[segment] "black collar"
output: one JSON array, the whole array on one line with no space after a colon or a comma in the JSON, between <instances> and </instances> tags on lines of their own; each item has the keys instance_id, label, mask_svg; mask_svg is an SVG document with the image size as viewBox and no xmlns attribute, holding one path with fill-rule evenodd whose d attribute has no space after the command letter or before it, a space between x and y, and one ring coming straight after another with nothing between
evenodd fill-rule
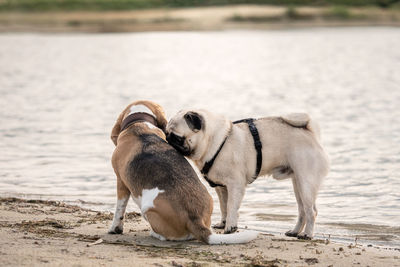
<instances>
[{"instance_id":1,"label":"black collar","mask_svg":"<svg viewBox=\"0 0 400 267\"><path fill-rule=\"evenodd\" d=\"M214 155L212 159L206 162L201 170L201 172L203 175L205 179L209 184L211 187L215 187L220 186L224 187L225 185L215 183L208 178L207 175L213 165L214 162L218 155L222 149L225 143L231 132L232 128L230 128L230 129L224 140L217 151Z\"/></svg>"},{"instance_id":2,"label":"black collar","mask_svg":"<svg viewBox=\"0 0 400 267\"><path fill-rule=\"evenodd\" d=\"M157 127L157 122L155 118L151 115L147 113L141 112L137 112L129 115L125 118L121 124L121 132L127 128L134 123L139 122L148 122L152 124Z\"/></svg>"}]
</instances>

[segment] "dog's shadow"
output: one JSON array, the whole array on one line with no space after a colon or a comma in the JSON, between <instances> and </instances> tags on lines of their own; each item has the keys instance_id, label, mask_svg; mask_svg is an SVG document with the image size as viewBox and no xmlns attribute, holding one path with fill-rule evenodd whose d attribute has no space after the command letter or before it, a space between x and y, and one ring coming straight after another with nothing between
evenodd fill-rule
<instances>
[{"instance_id":1,"label":"dog's shadow","mask_svg":"<svg viewBox=\"0 0 400 267\"><path fill-rule=\"evenodd\" d=\"M158 239L151 236L149 231L131 231L126 233L117 235L113 234L105 234L100 237L104 241L101 243L129 246L153 247L158 248L182 248L193 247L201 245L202 243L195 239L191 240L183 241L162 241Z\"/></svg>"}]
</instances>

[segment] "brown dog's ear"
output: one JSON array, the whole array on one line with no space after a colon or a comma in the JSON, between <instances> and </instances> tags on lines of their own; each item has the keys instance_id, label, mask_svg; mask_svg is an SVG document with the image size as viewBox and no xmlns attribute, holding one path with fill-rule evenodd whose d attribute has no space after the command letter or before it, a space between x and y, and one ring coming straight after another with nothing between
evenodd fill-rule
<instances>
[{"instance_id":1,"label":"brown dog's ear","mask_svg":"<svg viewBox=\"0 0 400 267\"><path fill-rule=\"evenodd\" d=\"M116 147L117 143L117 140L119 135L121 131L121 126L124 112L120 114L111 132L111 139L115 145Z\"/></svg>"},{"instance_id":2,"label":"brown dog's ear","mask_svg":"<svg viewBox=\"0 0 400 267\"><path fill-rule=\"evenodd\" d=\"M152 106L152 110L154 114L155 116L156 114L156 120L158 125L157 125L165 134L167 124L168 122L165 115L163 108L159 105L154 103L154 109Z\"/></svg>"},{"instance_id":3,"label":"brown dog's ear","mask_svg":"<svg viewBox=\"0 0 400 267\"><path fill-rule=\"evenodd\" d=\"M197 132L203 128L203 117L199 114L195 112L189 111L184 116L184 118L189 127L192 131Z\"/></svg>"}]
</instances>

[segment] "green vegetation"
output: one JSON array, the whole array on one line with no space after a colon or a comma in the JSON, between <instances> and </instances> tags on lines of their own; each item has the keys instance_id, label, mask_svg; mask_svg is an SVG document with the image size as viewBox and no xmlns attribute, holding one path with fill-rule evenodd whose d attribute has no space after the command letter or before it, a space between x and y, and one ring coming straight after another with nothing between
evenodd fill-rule
<instances>
[{"instance_id":1,"label":"green vegetation","mask_svg":"<svg viewBox=\"0 0 400 267\"><path fill-rule=\"evenodd\" d=\"M310 15L303 14L298 11L295 6L291 5L287 7L284 17L290 20L306 20L314 18Z\"/></svg>"},{"instance_id":2,"label":"green vegetation","mask_svg":"<svg viewBox=\"0 0 400 267\"><path fill-rule=\"evenodd\" d=\"M157 7L161 7L164 1L160 0L4 0L2 1L0 0L0 11L58 11L89 10L118 10L141 9Z\"/></svg>"},{"instance_id":3,"label":"green vegetation","mask_svg":"<svg viewBox=\"0 0 400 267\"><path fill-rule=\"evenodd\" d=\"M354 14L354 12L351 12L347 7L343 6L334 6L329 9L323 15L323 17L327 19L340 20L364 20L369 18L366 14ZM370 19L373 19L373 15L370 15Z\"/></svg>"},{"instance_id":4,"label":"green vegetation","mask_svg":"<svg viewBox=\"0 0 400 267\"><path fill-rule=\"evenodd\" d=\"M292 6L292 5L288 7L286 11L286 15L288 18L292 18L294 19L298 17L299 15L298 11L296 10L295 6Z\"/></svg>"},{"instance_id":5,"label":"green vegetation","mask_svg":"<svg viewBox=\"0 0 400 267\"><path fill-rule=\"evenodd\" d=\"M243 16L236 14L235 15L227 19L228 21L239 22L261 23L274 22L278 21L282 19L282 16L279 15L275 16Z\"/></svg>"},{"instance_id":6,"label":"green vegetation","mask_svg":"<svg viewBox=\"0 0 400 267\"><path fill-rule=\"evenodd\" d=\"M92 10L126 10L152 8L185 7L207 6L220 5L245 4L267 4L271 5L302 6L306 5L313 6L329 6L333 5L346 6L371 6L390 7L394 5L399 6L400 0L0 0L0 11L55 11Z\"/></svg>"},{"instance_id":7,"label":"green vegetation","mask_svg":"<svg viewBox=\"0 0 400 267\"><path fill-rule=\"evenodd\" d=\"M290 5L286 9L284 13L280 15L266 16L241 16L237 14L227 19L230 21L239 22L262 23L273 22L302 21L319 19L328 20L337 20L341 21L346 20L359 20L374 19L374 14L370 13L371 14L358 13L352 12L348 7L344 6L334 6L330 7L324 11L317 13L308 13L303 11L299 8L295 6Z\"/></svg>"},{"instance_id":8,"label":"green vegetation","mask_svg":"<svg viewBox=\"0 0 400 267\"><path fill-rule=\"evenodd\" d=\"M346 7L342 6L335 6L331 8L330 9L326 14L326 17L330 18L345 19L349 19L351 16L350 12Z\"/></svg>"}]
</instances>

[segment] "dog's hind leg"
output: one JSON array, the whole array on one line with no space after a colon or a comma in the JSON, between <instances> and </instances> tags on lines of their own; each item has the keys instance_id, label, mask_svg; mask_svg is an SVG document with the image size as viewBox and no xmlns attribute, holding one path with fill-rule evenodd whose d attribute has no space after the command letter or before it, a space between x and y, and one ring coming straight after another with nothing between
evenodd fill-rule
<instances>
[{"instance_id":1,"label":"dog's hind leg","mask_svg":"<svg viewBox=\"0 0 400 267\"><path fill-rule=\"evenodd\" d=\"M126 208L130 196L130 192L128 188L124 185L120 178L118 176L117 181L117 203L113 221L112 225L109 230L108 234L122 234L123 230L123 222Z\"/></svg>"},{"instance_id":2,"label":"dog's hind leg","mask_svg":"<svg viewBox=\"0 0 400 267\"><path fill-rule=\"evenodd\" d=\"M220 207L221 213L221 219L220 223L213 225L213 228L218 229L223 229L225 228L227 212L227 207L228 193L226 187L217 186L215 189L217 193L219 200Z\"/></svg>"},{"instance_id":3,"label":"dog's hind leg","mask_svg":"<svg viewBox=\"0 0 400 267\"><path fill-rule=\"evenodd\" d=\"M315 220L317 215L317 211L315 203L319 187L319 184L309 178L304 178L296 177L293 179L297 179L298 191L303 205L305 221L305 228L304 232L300 233L297 235L299 239L312 239L313 235Z\"/></svg>"},{"instance_id":4,"label":"dog's hind leg","mask_svg":"<svg viewBox=\"0 0 400 267\"><path fill-rule=\"evenodd\" d=\"M305 225L304 232L298 232L297 238L302 239L311 239L313 236L315 220L317 215L316 200L319 189L323 179L326 176L329 169L329 163L326 155L319 146L312 147L299 147L292 152L289 159L289 163L294 173L294 184L297 189L296 198L299 198L298 203L303 205ZM299 208L299 214L301 211L299 206ZM301 230L300 228L295 230Z\"/></svg>"},{"instance_id":5,"label":"dog's hind leg","mask_svg":"<svg viewBox=\"0 0 400 267\"><path fill-rule=\"evenodd\" d=\"M159 234L158 234L152 230L150 232L150 236L151 236L160 240L163 241L167 240L165 237Z\"/></svg>"},{"instance_id":6,"label":"dog's hind leg","mask_svg":"<svg viewBox=\"0 0 400 267\"><path fill-rule=\"evenodd\" d=\"M294 191L298 206L298 219L296 224L293 230L289 231L285 233L286 236L297 237L298 235L303 229L305 225L305 213L302 200L300 196L298 185L295 178L292 178L292 182Z\"/></svg>"}]
</instances>

